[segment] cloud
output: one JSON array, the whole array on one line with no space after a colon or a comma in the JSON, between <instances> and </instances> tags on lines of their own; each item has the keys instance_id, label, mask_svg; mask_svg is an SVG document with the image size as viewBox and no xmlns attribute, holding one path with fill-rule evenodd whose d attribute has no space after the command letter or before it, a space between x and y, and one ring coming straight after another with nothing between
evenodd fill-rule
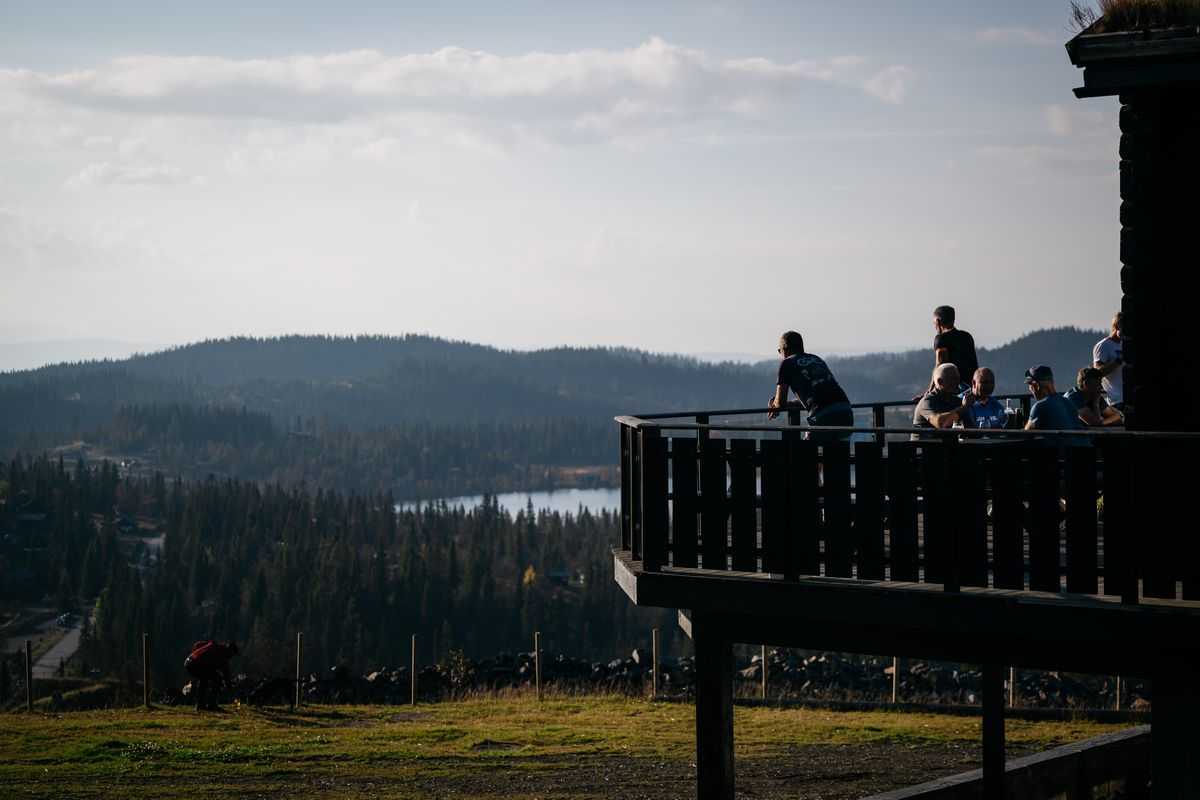
<instances>
[{"instance_id":1,"label":"cloud","mask_svg":"<svg viewBox=\"0 0 1200 800\"><path fill-rule=\"evenodd\" d=\"M203 176L193 176L174 166L163 165L100 162L90 164L66 181L67 188L80 188L106 186L157 186L200 185L205 182Z\"/></svg>"},{"instance_id":2,"label":"cloud","mask_svg":"<svg viewBox=\"0 0 1200 800\"><path fill-rule=\"evenodd\" d=\"M862 87L869 94L879 99L892 104L899 104L903 102L914 75L913 71L907 67L896 65L884 69L867 80Z\"/></svg>"},{"instance_id":3,"label":"cloud","mask_svg":"<svg viewBox=\"0 0 1200 800\"><path fill-rule=\"evenodd\" d=\"M1061 44L1061 37L1048 32L1022 27L993 27L975 31L975 41L981 44L1000 45L1047 46Z\"/></svg>"},{"instance_id":4,"label":"cloud","mask_svg":"<svg viewBox=\"0 0 1200 800\"><path fill-rule=\"evenodd\" d=\"M392 55L363 50L319 56L237 60L217 57L143 56L120 58L89 69L53 74L21 70L0 70L0 95L7 89L70 107L132 113L324 123L403 114L432 114L460 119L489 120L611 135L613 128L652 127L708 118L753 118L801 101L807 89L829 85L892 104L903 102L914 73L904 65L871 66L861 55L783 62L762 58L723 59L653 37L637 47L620 50L591 49L557 53L535 52L509 56L449 46L431 53Z\"/></svg>"}]
</instances>

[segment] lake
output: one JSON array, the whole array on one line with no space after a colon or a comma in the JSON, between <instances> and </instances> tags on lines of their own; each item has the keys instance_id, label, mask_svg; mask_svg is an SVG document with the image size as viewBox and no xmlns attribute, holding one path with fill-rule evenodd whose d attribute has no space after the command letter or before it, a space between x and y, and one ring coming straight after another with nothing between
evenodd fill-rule
<instances>
[{"instance_id":1,"label":"lake","mask_svg":"<svg viewBox=\"0 0 1200 800\"><path fill-rule=\"evenodd\" d=\"M619 488L577 489L572 488L549 491L503 493L496 495L498 506L514 515L525 508L530 500L535 509L563 513L577 513L581 506L594 511L606 510L615 511L620 507L620 492ZM448 506L462 506L468 509L476 507L483 502L482 495L443 498ZM423 506L435 501L400 502L396 507L398 511L414 510L418 505Z\"/></svg>"}]
</instances>

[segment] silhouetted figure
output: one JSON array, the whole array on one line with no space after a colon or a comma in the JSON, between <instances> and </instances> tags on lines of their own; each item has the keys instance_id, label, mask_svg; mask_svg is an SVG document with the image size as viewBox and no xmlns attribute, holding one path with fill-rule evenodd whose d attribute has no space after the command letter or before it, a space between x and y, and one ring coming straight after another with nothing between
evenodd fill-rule
<instances>
[{"instance_id":1,"label":"silhouetted figure","mask_svg":"<svg viewBox=\"0 0 1200 800\"><path fill-rule=\"evenodd\" d=\"M238 653L237 644L207 640L195 642L191 652L184 662L185 669L193 679L192 686L197 710L209 709L214 710L218 707L213 694L219 681L222 688L230 685L229 660Z\"/></svg>"},{"instance_id":2,"label":"silhouetted figure","mask_svg":"<svg viewBox=\"0 0 1200 800\"><path fill-rule=\"evenodd\" d=\"M820 357L805 352L803 340L800 334L790 330L780 336L778 351L781 357L775 394L769 401L768 419L776 418L780 410L788 407L788 393L789 389L795 394L800 406L808 412L808 425L813 426L854 426L853 412L847 396L836 380L828 366ZM847 438L850 434L839 434L834 438Z\"/></svg>"},{"instance_id":3,"label":"silhouetted figure","mask_svg":"<svg viewBox=\"0 0 1200 800\"><path fill-rule=\"evenodd\" d=\"M957 368L950 362L938 366L933 370L932 382L933 388L922 397L914 410L913 419L913 426L920 429L950 429L957 423L966 424L971 406L976 402L973 393L969 390L960 395L960 378ZM920 438L918 434L914 434L912 438Z\"/></svg>"},{"instance_id":4,"label":"silhouetted figure","mask_svg":"<svg viewBox=\"0 0 1200 800\"><path fill-rule=\"evenodd\" d=\"M1044 364L1028 369L1025 374L1026 383L1035 399L1030 411L1029 419L1025 426L1025 430L1077 430L1083 427L1074 404L1056 391L1052 369Z\"/></svg>"},{"instance_id":5,"label":"silhouetted figure","mask_svg":"<svg viewBox=\"0 0 1200 800\"><path fill-rule=\"evenodd\" d=\"M1122 413L1105 401L1105 392L1103 388L1101 371L1092 367L1084 367L1078 372L1075 386L1063 395L1076 409L1078 417L1085 426L1094 427L1123 425L1124 420Z\"/></svg>"},{"instance_id":6,"label":"silhouetted figure","mask_svg":"<svg viewBox=\"0 0 1200 800\"><path fill-rule=\"evenodd\" d=\"M955 328L955 309L947 304L934 309L933 316L935 335L933 346L935 358L934 367L947 363L952 364L957 368L960 379L970 380L979 366L973 337L968 332ZM919 395L912 398L914 402L919 402L924 395ZM928 391L933 391L936 387L931 385Z\"/></svg>"}]
</instances>

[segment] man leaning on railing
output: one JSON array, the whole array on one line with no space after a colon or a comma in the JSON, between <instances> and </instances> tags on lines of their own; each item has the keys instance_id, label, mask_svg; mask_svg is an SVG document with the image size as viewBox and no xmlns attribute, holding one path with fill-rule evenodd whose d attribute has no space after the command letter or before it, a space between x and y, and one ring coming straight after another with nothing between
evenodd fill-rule
<instances>
[{"instance_id":1,"label":"man leaning on railing","mask_svg":"<svg viewBox=\"0 0 1200 800\"><path fill-rule=\"evenodd\" d=\"M846 394L823 359L813 354L805 352L803 340L798 332L788 331L780 336L778 351L781 357L775 394L769 401L768 419L777 418L780 409L787 408L789 388L795 395L801 407L809 412L808 422L809 426L837 426L852 427L854 423L853 411ZM835 438L848 438L848 434L835 434Z\"/></svg>"}]
</instances>

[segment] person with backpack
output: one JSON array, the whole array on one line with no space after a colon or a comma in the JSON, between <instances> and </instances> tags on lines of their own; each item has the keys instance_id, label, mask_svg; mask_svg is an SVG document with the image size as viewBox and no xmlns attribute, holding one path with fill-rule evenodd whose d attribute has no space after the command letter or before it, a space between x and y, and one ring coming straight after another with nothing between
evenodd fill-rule
<instances>
[{"instance_id":1,"label":"person with backpack","mask_svg":"<svg viewBox=\"0 0 1200 800\"><path fill-rule=\"evenodd\" d=\"M196 641L184 663L185 669L192 678L192 692L195 699L196 711L218 709L214 694L220 681L220 689L232 685L228 662L239 652L236 644L229 642L219 642L212 640Z\"/></svg>"}]
</instances>

